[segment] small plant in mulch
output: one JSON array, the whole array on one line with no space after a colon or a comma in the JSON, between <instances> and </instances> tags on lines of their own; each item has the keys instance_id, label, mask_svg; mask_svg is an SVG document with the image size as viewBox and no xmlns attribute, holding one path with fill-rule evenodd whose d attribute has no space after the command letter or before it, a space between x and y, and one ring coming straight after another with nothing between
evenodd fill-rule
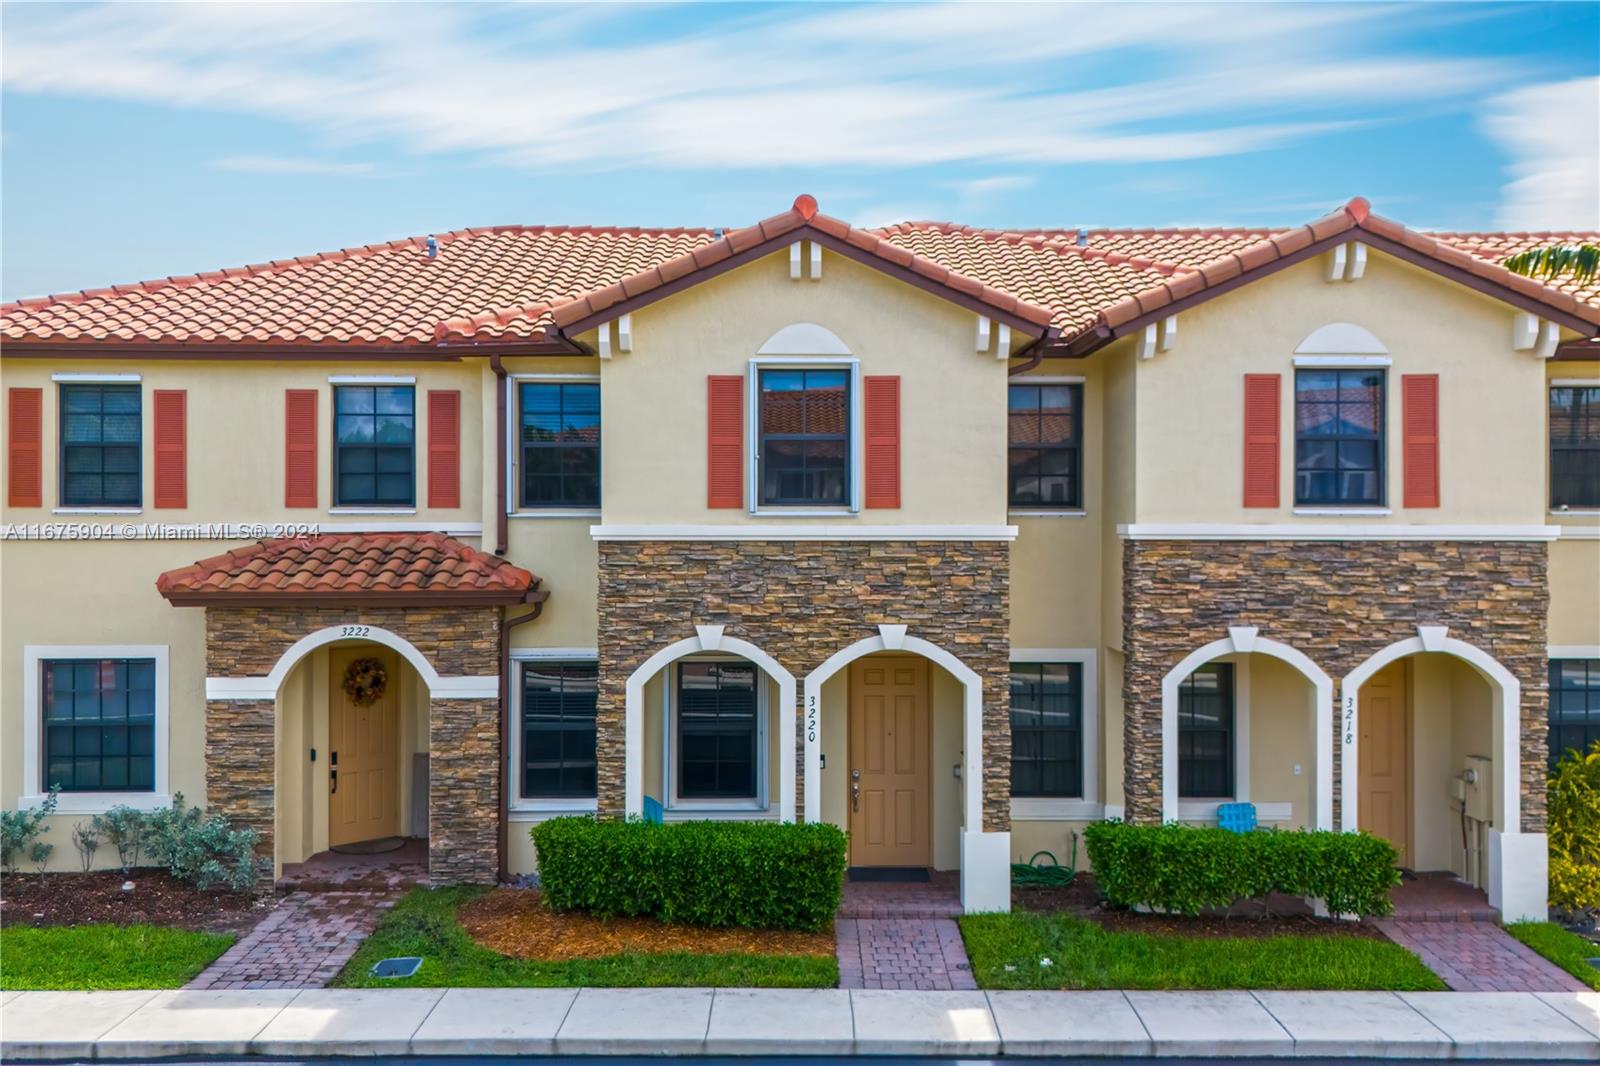
<instances>
[{"instance_id":1,"label":"small plant in mulch","mask_svg":"<svg viewBox=\"0 0 1600 1066\"><path fill-rule=\"evenodd\" d=\"M101 923L122 925L143 924L208 932L244 933L269 913L274 899L199 888L177 879L165 871L146 867L125 873L116 869L85 873L64 872L35 876L6 877L0 887L0 926L78 926ZM125 880L134 883L131 891L122 890Z\"/></svg>"},{"instance_id":2,"label":"small plant in mulch","mask_svg":"<svg viewBox=\"0 0 1600 1066\"><path fill-rule=\"evenodd\" d=\"M763 930L676 925L645 917L601 919L582 912L552 910L535 890L501 888L463 905L457 914L462 927L477 944L500 954L524 960L557 961L604 958L624 954L658 954L667 953L832 956L836 948L831 928L823 931Z\"/></svg>"}]
</instances>

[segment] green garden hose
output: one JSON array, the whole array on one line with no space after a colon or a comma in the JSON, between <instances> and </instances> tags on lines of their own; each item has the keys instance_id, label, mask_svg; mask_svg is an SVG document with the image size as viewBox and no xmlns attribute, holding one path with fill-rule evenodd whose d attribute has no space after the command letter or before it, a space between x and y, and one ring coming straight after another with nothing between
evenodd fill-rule
<instances>
[{"instance_id":1,"label":"green garden hose","mask_svg":"<svg viewBox=\"0 0 1600 1066\"><path fill-rule=\"evenodd\" d=\"M1070 864L1063 868L1054 854L1046 850L1037 851L1026 863L1013 863L1011 867L1012 883L1014 887L1063 887L1071 883L1075 876L1078 845L1078 835L1075 831L1070 834L1072 846ZM1040 864L1041 858L1048 858L1048 864Z\"/></svg>"}]
</instances>

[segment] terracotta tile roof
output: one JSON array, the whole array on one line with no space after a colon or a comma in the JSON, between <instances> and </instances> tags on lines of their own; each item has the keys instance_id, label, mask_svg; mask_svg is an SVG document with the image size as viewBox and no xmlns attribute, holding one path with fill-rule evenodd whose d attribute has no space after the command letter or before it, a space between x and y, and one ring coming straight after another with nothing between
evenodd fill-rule
<instances>
[{"instance_id":1,"label":"terracotta tile roof","mask_svg":"<svg viewBox=\"0 0 1600 1066\"><path fill-rule=\"evenodd\" d=\"M255 605L310 600L342 602L380 602L397 605L468 603L497 604L540 601L539 579L527 571L440 533L414 534L338 534L266 540L163 573L155 582L159 593L176 605L217 604Z\"/></svg>"},{"instance_id":2,"label":"terracotta tile roof","mask_svg":"<svg viewBox=\"0 0 1600 1066\"><path fill-rule=\"evenodd\" d=\"M564 330L627 303L636 304L766 243L815 235L936 290L1049 329L1059 344L1115 332L1178 301L1200 296L1246 272L1266 267L1321 239L1360 229L1584 322L1600 324L1600 280L1541 282L1508 274L1498 263L1517 250L1552 241L1600 241L1593 233L1423 233L1372 214L1361 198L1305 226L1282 229L1093 229L1080 247L1076 229L992 230L941 222L912 222L864 230L817 212L815 200L802 195L790 210L740 230L514 226L462 230L438 235L435 257L422 237L254 266L0 305L0 338L7 342L186 345L248 350L251 345L433 350L452 344L548 344L567 348Z\"/></svg>"}]
</instances>

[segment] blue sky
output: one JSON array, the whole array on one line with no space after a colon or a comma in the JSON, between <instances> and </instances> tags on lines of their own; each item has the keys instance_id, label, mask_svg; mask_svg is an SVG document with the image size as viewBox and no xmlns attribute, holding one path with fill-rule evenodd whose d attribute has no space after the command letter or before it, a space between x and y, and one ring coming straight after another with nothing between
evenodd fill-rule
<instances>
[{"instance_id":1,"label":"blue sky","mask_svg":"<svg viewBox=\"0 0 1600 1066\"><path fill-rule=\"evenodd\" d=\"M1388 216L1429 228L1600 228L1600 4L742 5L4 5L0 39L0 296L6 299L236 265L472 225L542 223L741 225L784 209L800 191L815 194L825 212L862 224L935 217L988 226L1276 225L1303 222L1360 193Z\"/></svg>"}]
</instances>

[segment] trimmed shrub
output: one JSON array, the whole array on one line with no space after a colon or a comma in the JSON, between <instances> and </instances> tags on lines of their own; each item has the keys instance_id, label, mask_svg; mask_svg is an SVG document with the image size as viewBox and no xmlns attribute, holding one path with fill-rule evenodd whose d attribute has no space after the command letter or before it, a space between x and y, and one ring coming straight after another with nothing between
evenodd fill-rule
<instances>
[{"instance_id":1,"label":"trimmed shrub","mask_svg":"<svg viewBox=\"0 0 1600 1066\"><path fill-rule=\"evenodd\" d=\"M26 857L41 873L55 846L39 839L49 830L44 824L45 818L54 813L58 802L59 786L52 786L42 803L31 810L0 811L0 866L6 874L16 875L20 861Z\"/></svg>"},{"instance_id":2,"label":"trimmed shrub","mask_svg":"<svg viewBox=\"0 0 1600 1066\"><path fill-rule=\"evenodd\" d=\"M1549 867L1549 901L1552 906L1571 913L1600 909L1600 740L1585 754L1569 749L1558 762L1548 781Z\"/></svg>"},{"instance_id":3,"label":"trimmed shrub","mask_svg":"<svg viewBox=\"0 0 1600 1066\"><path fill-rule=\"evenodd\" d=\"M601 916L652 916L668 922L718 927L817 930L827 927L839 905L846 862L846 834L833 825L700 821L660 824L637 821L600 821L583 816L552 818L532 828L544 900L556 910L583 910Z\"/></svg>"},{"instance_id":4,"label":"trimmed shrub","mask_svg":"<svg viewBox=\"0 0 1600 1066\"><path fill-rule=\"evenodd\" d=\"M139 863L147 820L144 812L126 805L116 805L102 815L95 815L91 822L96 832L115 847L121 869L124 874Z\"/></svg>"},{"instance_id":5,"label":"trimmed shrub","mask_svg":"<svg viewBox=\"0 0 1600 1066\"><path fill-rule=\"evenodd\" d=\"M1225 908L1242 899L1263 899L1271 892L1323 900L1331 913L1378 917L1390 912L1389 890L1400 882L1396 850L1388 842L1364 833L1262 830L1246 833L1176 824L1145 826L1111 821L1087 826L1084 837L1097 882L1109 903L1123 907L1141 906L1190 916L1205 910Z\"/></svg>"},{"instance_id":6,"label":"trimmed shrub","mask_svg":"<svg viewBox=\"0 0 1600 1066\"><path fill-rule=\"evenodd\" d=\"M186 806L182 794L174 794L172 807L151 812L147 816L143 837L145 850L154 862L165 867L172 876L203 889L220 886L237 893L251 892L256 884L256 864L254 850L259 836L253 828L234 829L225 817L217 814L207 815L197 807Z\"/></svg>"}]
</instances>

